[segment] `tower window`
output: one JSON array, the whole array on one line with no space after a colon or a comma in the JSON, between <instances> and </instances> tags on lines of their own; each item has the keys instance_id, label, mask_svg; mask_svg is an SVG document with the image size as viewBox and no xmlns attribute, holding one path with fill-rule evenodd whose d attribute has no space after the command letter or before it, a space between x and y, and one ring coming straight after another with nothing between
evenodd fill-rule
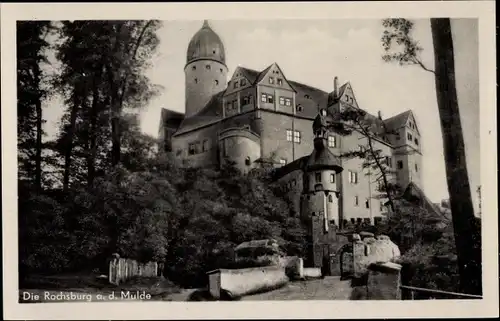
<instances>
[{"instance_id":1,"label":"tower window","mask_svg":"<svg viewBox=\"0 0 500 321\"><path fill-rule=\"evenodd\" d=\"M302 105L297 105L297 111L300 112L304 109L303 108Z\"/></svg>"},{"instance_id":2,"label":"tower window","mask_svg":"<svg viewBox=\"0 0 500 321\"><path fill-rule=\"evenodd\" d=\"M192 66L192 70L196 70L196 66Z\"/></svg>"},{"instance_id":3,"label":"tower window","mask_svg":"<svg viewBox=\"0 0 500 321\"><path fill-rule=\"evenodd\" d=\"M365 206L367 209L370 208L370 200L368 199L366 199L365 204Z\"/></svg>"},{"instance_id":4,"label":"tower window","mask_svg":"<svg viewBox=\"0 0 500 321\"><path fill-rule=\"evenodd\" d=\"M211 66L210 65L206 65L206 69L209 70L211 69Z\"/></svg>"},{"instance_id":5,"label":"tower window","mask_svg":"<svg viewBox=\"0 0 500 321\"><path fill-rule=\"evenodd\" d=\"M299 131L295 131L294 134L294 142L296 143L300 143L301 141L301 132Z\"/></svg>"},{"instance_id":6,"label":"tower window","mask_svg":"<svg viewBox=\"0 0 500 321\"><path fill-rule=\"evenodd\" d=\"M360 197L356 196L354 198L354 205L357 206L359 205L359 198Z\"/></svg>"},{"instance_id":7,"label":"tower window","mask_svg":"<svg viewBox=\"0 0 500 321\"><path fill-rule=\"evenodd\" d=\"M415 171L418 172L418 166L419 165L415 164Z\"/></svg>"},{"instance_id":8,"label":"tower window","mask_svg":"<svg viewBox=\"0 0 500 321\"><path fill-rule=\"evenodd\" d=\"M223 69L221 68L220 67L220 72L223 73Z\"/></svg>"},{"instance_id":9,"label":"tower window","mask_svg":"<svg viewBox=\"0 0 500 321\"><path fill-rule=\"evenodd\" d=\"M330 174L330 183L335 183L335 174Z\"/></svg>"},{"instance_id":10,"label":"tower window","mask_svg":"<svg viewBox=\"0 0 500 321\"><path fill-rule=\"evenodd\" d=\"M321 182L321 173L315 173L315 178L316 182Z\"/></svg>"},{"instance_id":11,"label":"tower window","mask_svg":"<svg viewBox=\"0 0 500 321\"><path fill-rule=\"evenodd\" d=\"M357 184L358 182L358 173L353 171L350 171L349 169L349 182L353 184Z\"/></svg>"},{"instance_id":12,"label":"tower window","mask_svg":"<svg viewBox=\"0 0 500 321\"><path fill-rule=\"evenodd\" d=\"M196 78L194 79L195 83L198 83L198 79Z\"/></svg>"},{"instance_id":13,"label":"tower window","mask_svg":"<svg viewBox=\"0 0 500 321\"><path fill-rule=\"evenodd\" d=\"M333 148L336 147L336 137L334 136L328 136L328 146Z\"/></svg>"},{"instance_id":14,"label":"tower window","mask_svg":"<svg viewBox=\"0 0 500 321\"><path fill-rule=\"evenodd\" d=\"M403 162L400 160L398 161L397 162L398 169L403 169Z\"/></svg>"},{"instance_id":15,"label":"tower window","mask_svg":"<svg viewBox=\"0 0 500 321\"><path fill-rule=\"evenodd\" d=\"M273 77L269 77L269 84L274 84L274 78Z\"/></svg>"},{"instance_id":16,"label":"tower window","mask_svg":"<svg viewBox=\"0 0 500 321\"><path fill-rule=\"evenodd\" d=\"M279 78L278 77L277 82L278 85L282 85L283 84L283 80Z\"/></svg>"},{"instance_id":17,"label":"tower window","mask_svg":"<svg viewBox=\"0 0 500 321\"><path fill-rule=\"evenodd\" d=\"M333 203L333 198L331 194L329 196L328 194L328 199L329 203Z\"/></svg>"},{"instance_id":18,"label":"tower window","mask_svg":"<svg viewBox=\"0 0 500 321\"><path fill-rule=\"evenodd\" d=\"M215 84L218 85L219 83L219 81L217 80L215 80Z\"/></svg>"}]
</instances>

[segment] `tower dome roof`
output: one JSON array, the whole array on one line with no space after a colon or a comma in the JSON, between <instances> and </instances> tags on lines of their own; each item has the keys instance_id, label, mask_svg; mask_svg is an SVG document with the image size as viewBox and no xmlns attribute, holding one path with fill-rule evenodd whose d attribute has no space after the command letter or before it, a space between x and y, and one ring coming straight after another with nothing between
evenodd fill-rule
<instances>
[{"instance_id":1,"label":"tower dome roof","mask_svg":"<svg viewBox=\"0 0 500 321\"><path fill-rule=\"evenodd\" d=\"M209 24L207 20L205 20L202 27L192 38L188 46L187 53L187 65L191 62L196 60L203 59L213 60L221 63L225 65L225 53L224 46L220 38L212 29Z\"/></svg>"}]
</instances>

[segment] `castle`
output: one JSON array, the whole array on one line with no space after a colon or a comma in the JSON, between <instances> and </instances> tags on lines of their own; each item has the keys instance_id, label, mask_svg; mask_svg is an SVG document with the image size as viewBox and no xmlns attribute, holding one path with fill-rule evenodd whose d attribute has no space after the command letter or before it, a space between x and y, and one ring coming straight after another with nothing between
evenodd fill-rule
<instances>
[{"instance_id":1,"label":"castle","mask_svg":"<svg viewBox=\"0 0 500 321\"><path fill-rule=\"evenodd\" d=\"M187 59L185 67L185 114L166 109L162 109L159 135L162 150L173 154L188 166L219 166L228 160L245 173L263 162L270 163L277 168L278 178L286 182L291 191L298 190L300 195L294 204L309 224L311 235L311 261L314 266L322 266L325 257L332 256L331 243L335 243L336 231L349 223L362 223L377 224L383 216L385 201L374 198L379 193L377 177L362 166L363 160L359 158L341 158L340 155L366 147L367 141L366 137L356 132L346 136L337 134L326 126L327 118L347 108L359 108L352 86L349 82L339 86L336 76L331 93L288 79L276 62L260 72L239 66L228 81L224 44L205 19L202 27L192 38L187 49ZM367 114L366 118L372 125L374 149L381 149L384 163L395 171L390 178L404 188L410 183L421 185L422 159L419 130L412 112L409 110L388 119Z\"/></svg>"}]
</instances>

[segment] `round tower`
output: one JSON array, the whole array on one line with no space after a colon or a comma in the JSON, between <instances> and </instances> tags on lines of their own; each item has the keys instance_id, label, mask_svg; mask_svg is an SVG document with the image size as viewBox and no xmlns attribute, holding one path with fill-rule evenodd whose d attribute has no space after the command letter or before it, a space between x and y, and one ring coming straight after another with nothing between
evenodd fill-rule
<instances>
[{"instance_id":1,"label":"round tower","mask_svg":"<svg viewBox=\"0 0 500 321\"><path fill-rule=\"evenodd\" d=\"M212 29L206 19L202 27L193 37L188 45L187 54L187 62L185 68L185 117L193 116L199 112L210 100L213 96L224 89L227 79L227 74L228 70L225 63L225 55L224 46L220 38Z\"/></svg>"}]
</instances>

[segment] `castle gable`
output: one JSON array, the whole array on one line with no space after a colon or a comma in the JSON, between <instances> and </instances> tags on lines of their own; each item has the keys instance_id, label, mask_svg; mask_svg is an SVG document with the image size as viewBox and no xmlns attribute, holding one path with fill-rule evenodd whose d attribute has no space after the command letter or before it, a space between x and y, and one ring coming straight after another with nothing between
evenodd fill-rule
<instances>
[{"instance_id":1,"label":"castle gable","mask_svg":"<svg viewBox=\"0 0 500 321\"><path fill-rule=\"evenodd\" d=\"M254 84L256 77L250 70L241 67L237 67L233 75L228 83L228 86L225 92L226 95L231 94L242 89L250 87Z\"/></svg>"},{"instance_id":2,"label":"castle gable","mask_svg":"<svg viewBox=\"0 0 500 321\"><path fill-rule=\"evenodd\" d=\"M408 120L411 114L412 114L410 110L403 112L385 120L384 122L387 129L392 131L406 126L408 124Z\"/></svg>"},{"instance_id":3,"label":"castle gable","mask_svg":"<svg viewBox=\"0 0 500 321\"><path fill-rule=\"evenodd\" d=\"M294 91L294 90L289 83L283 73L280 67L275 63L274 63L268 67L259 74L256 80L256 84L274 87L281 89Z\"/></svg>"},{"instance_id":4,"label":"castle gable","mask_svg":"<svg viewBox=\"0 0 500 321\"><path fill-rule=\"evenodd\" d=\"M350 83L348 81L347 83L343 85L339 88L338 99L343 105L351 106L357 108L359 108L358 104L355 97L354 92Z\"/></svg>"}]
</instances>

